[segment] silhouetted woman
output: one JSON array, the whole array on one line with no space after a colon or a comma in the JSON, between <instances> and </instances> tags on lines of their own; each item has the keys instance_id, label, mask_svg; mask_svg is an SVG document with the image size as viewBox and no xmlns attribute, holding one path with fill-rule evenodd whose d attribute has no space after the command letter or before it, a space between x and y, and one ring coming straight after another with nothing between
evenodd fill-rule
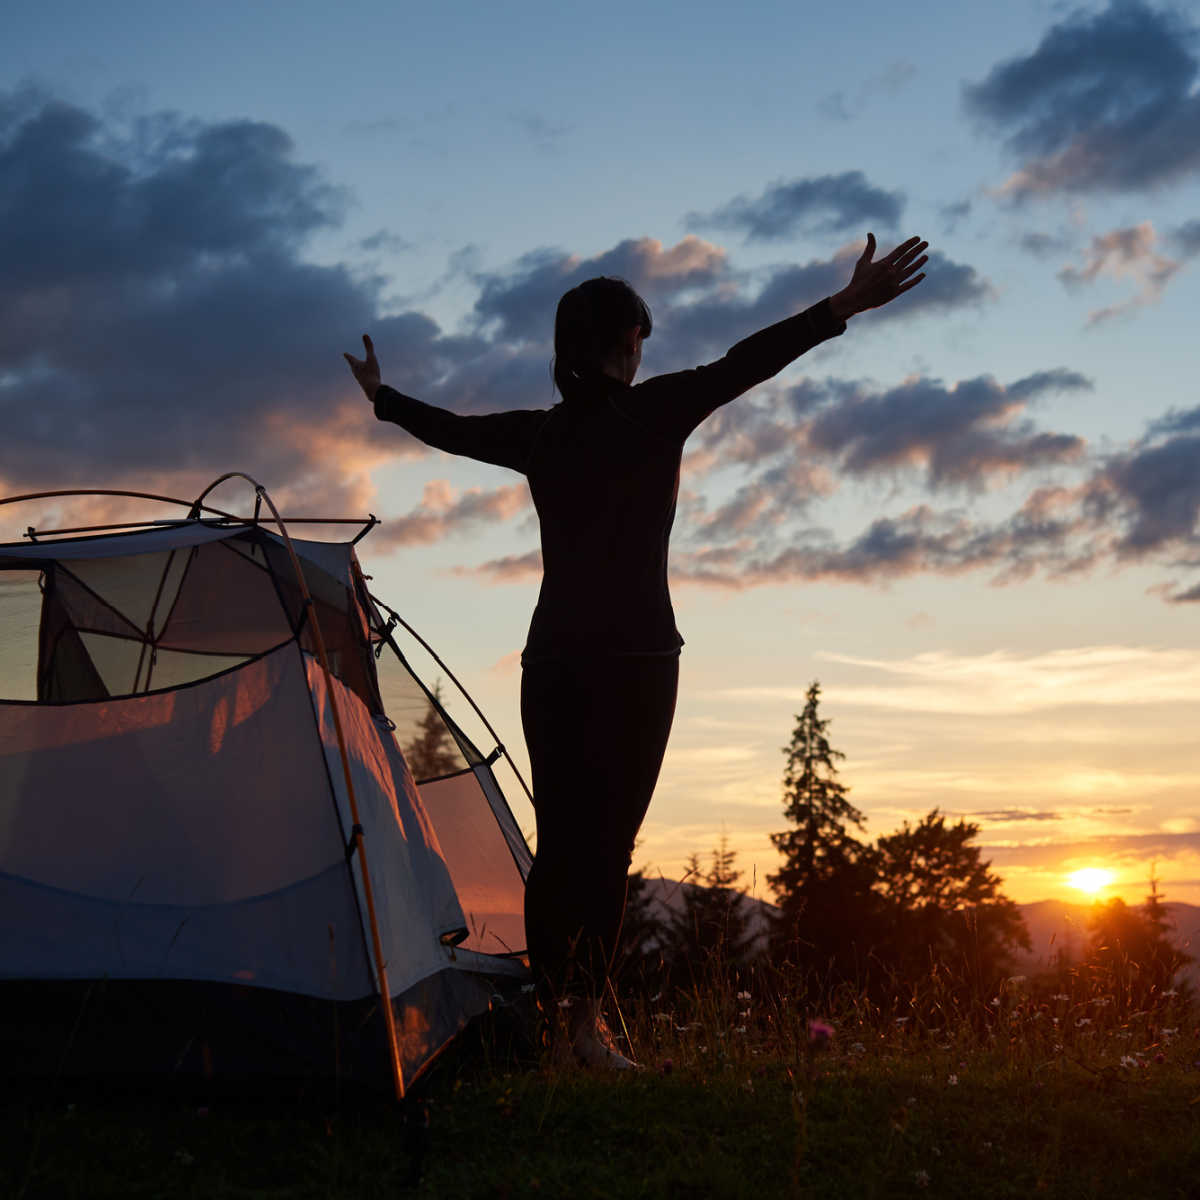
<instances>
[{"instance_id":1,"label":"silhouetted woman","mask_svg":"<svg viewBox=\"0 0 1200 1200\"><path fill-rule=\"evenodd\" d=\"M668 590L668 543L675 512L683 445L692 431L715 409L769 378L819 342L841 334L852 315L887 303L921 281L927 243L913 237L874 262L875 240L872 234L846 288L811 308L747 337L715 363L633 384L653 322L646 305L625 281L593 278L566 292L557 307L553 377L563 400L552 408L460 417L383 386L370 337L364 335L365 360L344 355L380 419L395 422L430 446L525 473L540 522L544 577L522 657L521 714L530 757L537 833L536 856L526 884L525 915L529 954L548 1011L556 1001L569 1015L570 1046L583 1062L628 1067L597 1024L598 1002L619 935L633 847L658 776L675 710L680 646Z\"/></svg>"}]
</instances>

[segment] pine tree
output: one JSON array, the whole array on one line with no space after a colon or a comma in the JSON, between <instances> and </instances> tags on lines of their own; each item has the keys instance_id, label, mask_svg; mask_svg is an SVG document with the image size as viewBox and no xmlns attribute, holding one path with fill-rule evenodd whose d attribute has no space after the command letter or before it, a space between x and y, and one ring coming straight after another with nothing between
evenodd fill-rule
<instances>
[{"instance_id":1,"label":"pine tree","mask_svg":"<svg viewBox=\"0 0 1200 1200\"><path fill-rule=\"evenodd\" d=\"M820 684L814 681L807 691L805 708L797 718L790 744L785 748L784 813L793 827L770 838L785 860L781 870L767 878L779 898L780 917L774 940L775 956L797 957L823 969L833 966L846 970L866 952L873 924L873 856L871 850L849 832L849 827L864 828L864 814L848 799L849 789L838 780L836 763L846 756L831 747L828 735L829 721L819 716Z\"/></svg>"},{"instance_id":2,"label":"pine tree","mask_svg":"<svg viewBox=\"0 0 1200 1200\"><path fill-rule=\"evenodd\" d=\"M1173 939L1175 927L1160 890L1156 873L1153 868L1149 882L1150 892L1144 903L1142 913L1150 938L1150 950L1145 972L1149 984L1147 1000L1151 1003L1158 1003L1172 990L1191 991L1186 983L1181 990L1176 987L1178 973L1194 958L1180 950Z\"/></svg>"},{"instance_id":3,"label":"pine tree","mask_svg":"<svg viewBox=\"0 0 1200 1200\"><path fill-rule=\"evenodd\" d=\"M436 680L432 691L433 701L429 703L412 739L402 750L415 781L420 782L441 777L456 772L464 765L464 760L439 710L441 702L441 680Z\"/></svg>"},{"instance_id":4,"label":"pine tree","mask_svg":"<svg viewBox=\"0 0 1200 1200\"><path fill-rule=\"evenodd\" d=\"M695 882L682 884L682 906L670 922L668 933L668 954L674 980L685 984L714 970L735 970L746 963L752 953L753 939L744 907L745 889L739 886L743 874L736 868L736 851L729 847L727 835L722 833L718 846L711 851L709 869L702 870L699 854L689 856L687 873Z\"/></svg>"}]
</instances>

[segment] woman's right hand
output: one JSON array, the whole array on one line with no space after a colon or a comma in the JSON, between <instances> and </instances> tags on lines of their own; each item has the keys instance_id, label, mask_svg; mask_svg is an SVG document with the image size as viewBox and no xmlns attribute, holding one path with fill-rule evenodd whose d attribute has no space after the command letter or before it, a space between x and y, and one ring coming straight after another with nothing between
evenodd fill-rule
<instances>
[{"instance_id":1,"label":"woman's right hand","mask_svg":"<svg viewBox=\"0 0 1200 1200\"><path fill-rule=\"evenodd\" d=\"M370 336L364 333L363 340L366 353L365 359L358 359L348 353L344 353L344 357L348 363L353 374L369 401L374 401L375 395L381 384L380 366Z\"/></svg>"}]
</instances>

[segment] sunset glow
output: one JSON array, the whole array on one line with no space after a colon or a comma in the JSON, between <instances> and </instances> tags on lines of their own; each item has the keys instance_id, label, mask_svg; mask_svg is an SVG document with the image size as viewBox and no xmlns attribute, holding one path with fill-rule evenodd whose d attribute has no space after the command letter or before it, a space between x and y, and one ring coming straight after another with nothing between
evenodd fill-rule
<instances>
[{"instance_id":1,"label":"sunset glow","mask_svg":"<svg viewBox=\"0 0 1200 1200\"><path fill-rule=\"evenodd\" d=\"M0 45L1 309L39 317L0 343L0 394L6 419L0 497L78 484L189 496L234 466L259 479L288 515L379 518L358 552L374 583L466 685L507 749L497 768L522 830L537 822L508 764L530 777L520 714L521 656L543 571L536 512L522 472L433 447L376 416L342 358L372 334L386 384L463 417L551 409L555 305L565 290L592 276L627 278L654 315L636 382L718 361L740 340L845 288L870 231L881 255L912 234L930 241L926 280L894 303L871 310L701 421L684 448L669 562L672 611L685 642L674 727L632 865L677 880L727 832L745 883L766 899L781 861L783 755L810 682L819 681L829 739L868 843L938 810L978 827L977 844L1013 901L1141 899L1152 870L1169 901L1200 904L1200 765L1193 732L1200 707L1200 400L1195 387L1195 314L1200 306L1200 168L1195 127L1200 55L1182 3L972 5L926 0L918 15L879 0L836 6L659 4L598 9L548 5L422 6L349 0L337 21L369 37L330 37L326 12L300 5L122 5L15 5ZM0 541L36 528L114 520L116 499L90 510L0 511ZM470 704L447 693L452 715L476 741L493 744ZM600 503L600 482L579 481L582 514ZM447 677L432 659L413 664L427 680ZM40 613L35 571L28 580L30 621ZM335 538L338 528L299 527L306 537ZM215 500L238 512L233 482Z\"/></svg>"},{"instance_id":2,"label":"sunset glow","mask_svg":"<svg viewBox=\"0 0 1200 1200\"><path fill-rule=\"evenodd\" d=\"M1072 887L1094 896L1110 885L1114 878L1113 872L1102 868L1091 867L1077 870L1067 877L1067 883Z\"/></svg>"}]
</instances>

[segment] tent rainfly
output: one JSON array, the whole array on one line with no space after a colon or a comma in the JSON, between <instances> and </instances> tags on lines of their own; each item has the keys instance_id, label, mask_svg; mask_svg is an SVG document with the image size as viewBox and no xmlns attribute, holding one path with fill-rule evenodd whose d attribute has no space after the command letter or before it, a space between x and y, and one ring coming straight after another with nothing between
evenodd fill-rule
<instances>
[{"instance_id":1,"label":"tent rainfly","mask_svg":"<svg viewBox=\"0 0 1200 1200\"><path fill-rule=\"evenodd\" d=\"M254 519L230 517L198 499L180 520L28 533L26 542L0 544L0 1013L6 1065L15 1074L193 1076L230 1080L338 1077L404 1090L466 1022L527 980L521 898L531 855L491 770L503 747L482 755L409 666L393 635L400 617L369 594L351 542L294 540L260 485Z\"/></svg>"}]
</instances>

